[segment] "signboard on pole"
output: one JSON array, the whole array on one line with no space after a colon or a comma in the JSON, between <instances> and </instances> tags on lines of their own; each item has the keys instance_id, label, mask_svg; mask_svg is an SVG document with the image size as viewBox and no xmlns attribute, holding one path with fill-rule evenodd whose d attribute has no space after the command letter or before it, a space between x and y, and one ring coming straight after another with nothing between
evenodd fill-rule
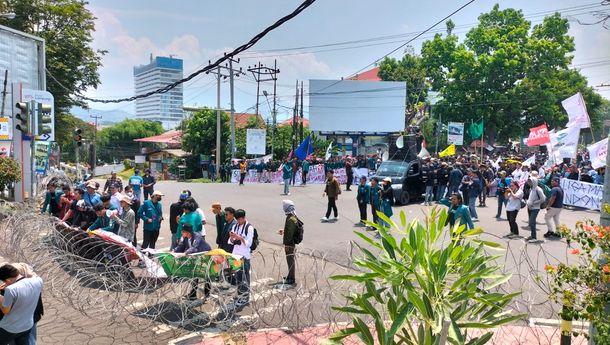
<instances>
[{"instance_id":1,"label":"signboard on pole","mask_svg":"<svg viewBox=\"0 0 610 345\"><path fill-rule=\"evenodd\" d=\"M50 115L51 122L47 124L51 130L49 133L34 137L36 141L49 141L47 142L55 141L55 135L54 102L54 97L50 92L46 91L28 89L22 88L22 101L25 102L36 101L34 102L46 105L50 105L51 108ZM34 116L31 123L32 123L33 128L38 128L44 124L39 123L39 116ZM37 109L33 114L38 115Z\"/></svg>"},{"instance_id":2,"label":"signboard on pole","mask_svg":"<svg viewBox=\"0 0 610 345\"><path fill-rule=\"evenodd\" d=\"M12 140L12 130L11 119L7 117L0 117L0 140Z\"/></svg>"},{"instance_id":3,"label":"signboard on pole","mask_svg":"<svg viewBox=\"0 0 610 345\"><path fill-rule=\"evenodd\" d=\"M448 137L447 142L448 144L463 145L464 125L464 123L456 122L449 122L448 125Z\"/></svg>"},{"instance_id":4,"label":"signboard on pole","mask_svg":"<svg viewBox=\"0 0 610 345\"><path fill-rule=\"evenodd\" d=\"M246 148L246 154L259 155L266 155L266 129L247 129Z\"/></svg>"},{"instance_id":5,"label":"signboard on pole","mask_svg":"<svg viewBox=\"0 0 610 345\"><path fill-rule=\"evenodd\" d=\"M49 148L49 142L41 141L37 141L35 144L35 153L34 151L35 159L35 167L36 173L41 174L45 174L48 166Z\"/></svg>"}]
</instances>

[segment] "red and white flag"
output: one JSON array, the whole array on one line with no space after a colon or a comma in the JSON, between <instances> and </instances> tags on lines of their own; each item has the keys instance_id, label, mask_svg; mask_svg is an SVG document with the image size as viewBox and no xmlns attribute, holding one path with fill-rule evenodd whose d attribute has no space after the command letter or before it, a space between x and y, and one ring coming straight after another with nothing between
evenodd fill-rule
<instances>
[{"instance_id":1,"label":"red and white flag","mask_svg":"<svg viewBox=\"0 0 610 345\"><path fill-rule=\"evenodd\" d=\"M550 143L550 138L548 129L546 123L537 127L531 128L529 136L528 135L527 145L531 147L532 146L542 145Z\"/></svg>"}]
</instances>

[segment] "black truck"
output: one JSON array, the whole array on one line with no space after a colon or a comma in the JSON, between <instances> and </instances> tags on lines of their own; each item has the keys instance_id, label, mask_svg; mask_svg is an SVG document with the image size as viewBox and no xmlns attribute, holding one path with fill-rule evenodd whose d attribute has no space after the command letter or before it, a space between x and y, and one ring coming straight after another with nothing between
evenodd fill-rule
<instances>
[{"instance_id":1,"label":"black truck","mask_svg":"<svg viewBox=\"0 0 610 345\"><path fill-rule=\"evenodd\" d=\"M421 163L419 159L415 159L410 161L406 160L390 160L382 162L376 172L376 175L380 181L387 177L392 178L392 186L394 193L394 197L396 205L406 205L411 201L419 199L425 191L425 185L422 179L421 172Z\"/></svg>"}]
</instances>

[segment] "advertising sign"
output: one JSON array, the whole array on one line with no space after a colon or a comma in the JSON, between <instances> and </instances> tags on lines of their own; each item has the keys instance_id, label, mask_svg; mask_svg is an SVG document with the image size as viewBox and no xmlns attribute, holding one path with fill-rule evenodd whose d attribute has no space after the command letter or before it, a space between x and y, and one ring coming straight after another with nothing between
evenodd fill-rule
<instances>
[{"instance_id":1,"label":"advertising sign","mask_svg":"<svg viewBox=\"0 0 610 345\"><path fill-rule=\"evenodd\" d=\"M456 122L449 122L448 125L448 138L447 140L448 144L463 145L464 125L464 123Z\"/></svg>"}]
</instances>

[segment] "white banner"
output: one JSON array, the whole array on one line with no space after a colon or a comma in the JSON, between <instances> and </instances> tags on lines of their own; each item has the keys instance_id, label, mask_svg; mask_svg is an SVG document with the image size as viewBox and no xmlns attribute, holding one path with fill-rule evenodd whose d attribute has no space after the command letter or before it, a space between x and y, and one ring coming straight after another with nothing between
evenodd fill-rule
<instances>
[{"instance_id":1,"label":"white banner","mask_svg":"<svg viewBox=\"0 0 610 345\"><path fill-rule=\"evenodd\" d=\"M562 105L568 115L569 121L565 127L586 128L590 128L590 120L582 94L579 91L578 93L562 101Z\"/></svg>"},{"instance_id":2,"label":"white banner","mask_svg":"<svg viewBox=\"0 0 610 345\"><path fill-rule=\"evenodd\" d=\"M246 154L257 155L266 155L266 129L247 129L246 148Z\"/></svg>"},{"instance_id":3,"label":"white banner","mask_svg":"<svg viewBox=\"0 0 610 345\"><path fill-rule=\"evenodd\" d=\"M556 162L562 161L562 158L569 158L573 159L576 158L577 147L580 133L580 128L576 127L570 127L552 134L550 138L551 140L551 151L554 156Z\"/></svg>"},{"instance_id":4,"label":"white banner","mask_svg":"<svg viewBox=\"0 0 610 345\"><path fill-rule=\"evenodd\" d=\"M603 191L604 186L580 181L562 178L560 184L564 192L564 197L563 202L564 204L596 210L600 210L601 204L602 206Z\"/></svg>"},{"instance_id":5,"label":"white banner","mask_svg":"<svg viewBox=\"0 0 610 345\"><path fill-rule=\"evenodd\" d=\"M608 146L608 138L602 140L587 147L589 154L592 167L596 169L606 166L606 161Z\"/></svg>"},{"instance_id":6,"label":"white banner","mask_svg":"<svg viewBox=\"0 0 610 345\"><path fill-rule=\"evenodd\" d=\"M463 145L464 125L464 123L454 122L448 122L448 137L447 142L448 144Z\"/></svg>"},{"instance_id":7,"label":"white banner","mask_svg":"<svg viewBox=\"0 0 610 345\"><path fill-rule=\"evenodd\" d=\"M325 172L323 164L317 164L315 165L311 165L307 177L307 184L323 184L326 180ZM255 169L249 169L245 177L244 183L260 183ZM345 168L340 168L338 169L334 169L334 175L341 184L346 184L347 178ZM271 173L271 183L283 183L281 167L276 173ZM232 169L231 182L234 183L238 183L240 178L240 169ZM301 184L302 180L302 171L300 168L296 173L295 180L295 184ZM364 172L360 169L354 169L354 185L357 184L356 179L356 174ZM260 182L265 182L262 178Z\"/></svg>"}]
</instances>

